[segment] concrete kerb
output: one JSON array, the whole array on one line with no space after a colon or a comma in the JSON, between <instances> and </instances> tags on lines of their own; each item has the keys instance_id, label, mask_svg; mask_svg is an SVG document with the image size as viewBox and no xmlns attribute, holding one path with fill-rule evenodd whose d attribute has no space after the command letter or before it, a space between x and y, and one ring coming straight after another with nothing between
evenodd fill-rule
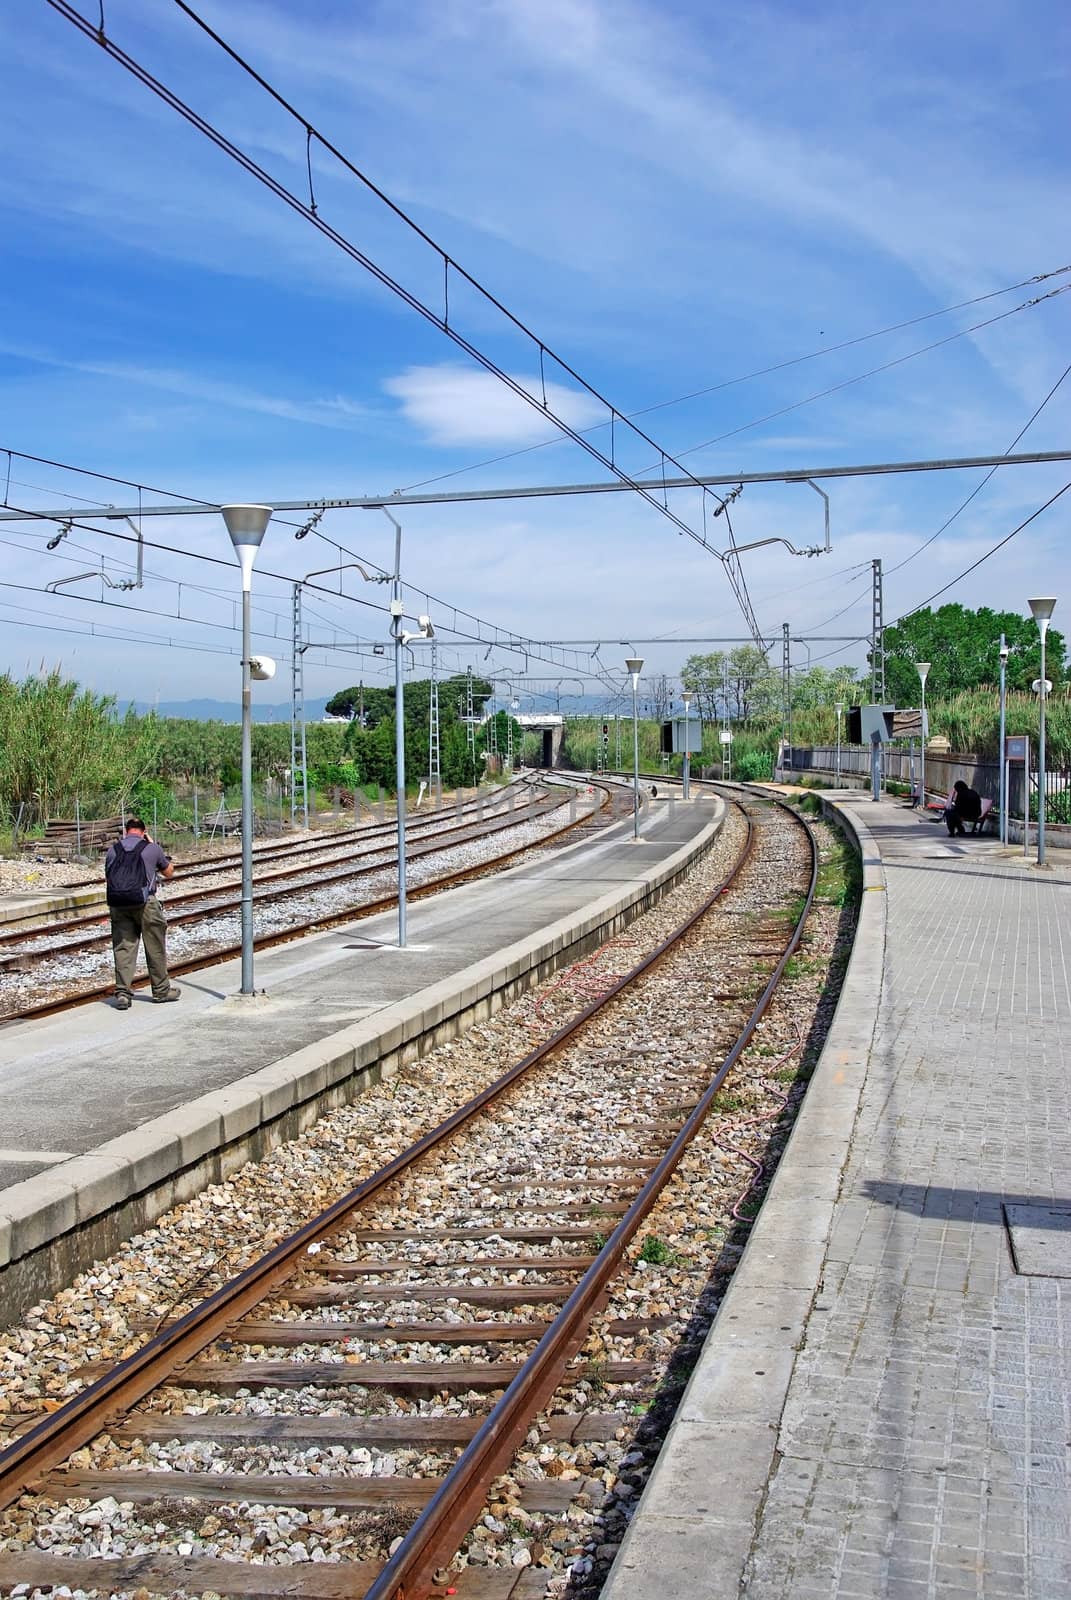
<instances>
[{"instance_id":1,"label":"concrete kerb","mask_svg":"<svg viewBox=\"0 0 1071 1600\"><path fill-rule=\"evenodd\" d=\"M28 1305L49 1294L177 1203L308 1129L320 1117L492 1013L615 934L670 891L709 848L724 820L725 806L719 802L706 828L657 866L637 868L627 884L614 886L592 903L462 971L227 1086L208 1093L43 1174L7 1188L0 1199L0 1326L11 1321Z\"/></svg>"},{"instance_id":2,"label":"concrete kerb","mask_svg":"<svg viewBox=\"0 0 1071 1600\"><path fill-rule=\"evenodd\" d=\"M769 1484L778 1467L778 1431L798 1353L805 1344L873 1044L886 944L885 876L872 834L856 813L819 794L824 814L853 838L862 862L863 884L856 935L834 1018L785 1151L602 1594L602 1600L664 1600L669 1569L677 1593L728 1596L740 1592Z\"/></svg>"}]
</instances>

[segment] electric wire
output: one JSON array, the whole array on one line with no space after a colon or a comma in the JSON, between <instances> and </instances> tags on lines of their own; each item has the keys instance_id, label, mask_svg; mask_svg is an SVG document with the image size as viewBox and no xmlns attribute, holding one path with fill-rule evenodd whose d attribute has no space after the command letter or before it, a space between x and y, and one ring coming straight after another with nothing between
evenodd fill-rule
<instances>
[{"instance_id":1,"label":"electric wire","mask_svg":"<svg viewBox=\"0 0 1071 1600\"><path fill-rule=\"evenodd\" d=\"M1071 291L1071 283L1051 290L1004 311L872 368L761 416L678 452L678 458L691 455L823 399L965 337ZM639 472L653 472L660 463L654 462ZM646 482L657 484L657 479Z\"/></svg>"},{"instance_id":2,"label":"electric wire","mask_svg":"<svg viewBox=\"0 0 1071 1600\"><path fill-rule=\"evenodd\" d=\"M569 665L544 654L541 642L503 630L446 601L430 598L453 616L454 622L441 624L448 632L473 645L501 648L559 666ZM71 526L92 534L128 544L142 543L144 547L189 559L206 562L233 570L233 563L220 557L193 552L115 529L100 529L70 518ZM349 602L389 617L389 607L356 595L345 595ZM488 639L479 633L472 633L457 624L461 617L498 635L506 632L508 637ZM261 576L291 587L298 580L270 569L258 568ZM301 580L304 587L333 599L334 591L307 580ZM8 508L37 519L41 514L31 508L16 505L7 500ZM422 595L427 591L417 590Z\"/></svg>"},{"instance_id":3,"label":"electric wire","mask_svg":"<svg viewBox=\"0 0 1071 1600\"><path fill-rule=\"evenodd\" d=\"M1071 272L1071 265L1030 276L1012 285L839 342L690 392L684 395L651 404L627 413L629 419L690 402L745 383L918 325ZM397 492L408 493L481 469L517 459L561 442L560 436L556 436L404 486ZM581 431L589 435L607 427L608 423L599 423Z\"/></svg>"},{"instance_id":4,"label":"electric wire","mask_svg":"<svg viewBox=\"0 0 1071 1600\"><path fill-rule=\"evenodd\" d=\"M436 255L443 266L445 295L442 315L404 285L338 229L327 223L311 198L307 202L270 173L100 29L66 0L46 0L47 4L247 172L363 268L382 285L441 332L524 403L541 414L688 537L722 562L757 644L764 644L747 593L720 552L697 530L670 508L667 496L641 483L616 462L615 427L622 426L659 453L664 477L667 463L679 468L706 495L721 503L719 497L697 481L684 465L624 415L445 250L314 125L183 0L174 0L181 10L297 124L310 150L313 139ZM448 293L451 272L505 319L514 330L528 340L538 354L542 396L534 394L449 322ZM611 439L609 455L597 447L553 409L547 398L545 367L547 358L609 413Z\"/></svg>"},{"instance_id":5,"label":"electric wire","mask_svg":"<svg viewBox=\"0 0 1071 1600\"><path fill-rule=\"evenodd\" d=\"M995 466L989 469L977 485L951 514L941 526L902 561L888 569L887 576L899 571L912 561L935 541L959 516L988 483L999 469ZM1071 371L1069 364L1005 451L1005 455L1010 454L1054 396Z\"/></svg>"},{"instance_id":6,"label":"electric wire","mask_svg":"<svg viewBox=\"0 0 1071 1600\"><path fill-rule=\"evenodd\" d=\"M579 659L570 662L540 655L541 642L519 634L512 630L500 629L498 625L454 605L441 597L431 595L426 591L409 584L402 585L412 593L421 594L456 617L464 617L478 629L483 629L494 635L506 634L511 643L502 647L517 650L547 661L550 665L564 667L579 665ZM6 454L10 465L12 458L31 460L88 477L99 477L103 480L122 484L126 487L180 499L184 498L190 503L204 505L207 511L217 511L215 504L193 496L184 497L174 492L95 472L91 469L28 454L7 446L0 446L0 454ZM311 530L339 554L341 569L341 554L345 555L383 576L388 576L386 570L365 556L360 556L338 541L316 530ZM143 546L190 558L201 559L230 568L233 564L218 557L202 556L151 540L142 539ZM100 529L74 519L68 519L71 525L96 535L119 539L127 543L138 543L138 538L112 529ZM296 582L314 589L325 597L322 603L329 604L334 592L321 584L315 585L261 568L262 574L291 586ZM5 491L3 503L7 508L44 521L53 520L34 510L12 504ZM384 612L387 608L351 595L341 597ZM473 643L484 644L488 642L481 632L474 635L466 635ZM97 559L100 553L83 546L78 546ZM298 527L302 525L279 519L283 526ZM160 580L175 583L181 582L160 574ZM101 516L107 521L109 513L102 509ZM455 628L450 631L465 634L465 630ZM497 637L491 640L491 644L501 644ZM323 576L327 577L333 569L326 569ZM280 611L280 620L286 615ZM228 592L222 597L231 598ZM204 592L218 592L209 589Z\"/></svg>"},{"instance_id":7,"label":"electric wire","mask_svg":"<svg viewBox=\"0 0 1071 1600\"><path fill-rule=\"evenodd\" d=\"M1067 483L1013 529L960 573L932 594L896 619L894 626L925 608L973 572L993 555L999 551L1071 489L1071 479Z\"/></svg>"}]
</instances>

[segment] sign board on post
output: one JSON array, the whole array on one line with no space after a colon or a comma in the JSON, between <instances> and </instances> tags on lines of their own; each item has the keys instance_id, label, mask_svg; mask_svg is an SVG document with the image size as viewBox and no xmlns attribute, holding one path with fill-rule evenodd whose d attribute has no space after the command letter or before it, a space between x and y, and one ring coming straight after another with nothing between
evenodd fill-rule
<instances>
[{"instance_id":1,"label":"sign board on post","mask_svg":"<svg viewBox=\"0 0 1071 1600\"><path fill-rule=\"evenodd\" d=\"M727 745L731 744L733 736L731 730L725 729L720 730L720 744Z\"/></svg>"},{"instance_id":2,"label":"sign board on post","mask_svg":"<svg viewBox=\"0 0 1071 1600\"><path fill-rule=\"evenodd\" d=\"M1029 759L1029 735L1005 736L1005 758L1008 762L1019 763L1026 763Z\"/></svg>"},{"instance_id":3,"label":"sign board on post","mask_svg":"<svg viewBox=\"0 0 1071 1600\"><path fill-rule=\"evenodd\" d=\"M702 753L702 725L699 717L690 717L686 719L679 717L671 720L663 725L663 753L686 753L685 732L687 727L687 750L689 754ZM670 734L670 750L667 751L666 732Z\"/></svg>"},{"instance_id":4,"label":"sign board on post","mask_svg":"<svg viewBox=\"0 0 1071 1600\"><path fill-rule=\"evenodd\" d=\"M928 736L928 713L925 719L925 729L921 709L898 709L893 712L892 725L892 737L910 739Z\"/></svg>"},{"instance_id":5,"label":"sign board on post","mask_svg":"<svg viewBox=\"0 0 1071 1600\"><path fill-rule=\"evenodd\" d=\"M892 739L894 734L895 707L888 705L865 705L860 707L861 739L863 743L870 743L876 739L882 742Z\"/></svg>"}]
</instances>

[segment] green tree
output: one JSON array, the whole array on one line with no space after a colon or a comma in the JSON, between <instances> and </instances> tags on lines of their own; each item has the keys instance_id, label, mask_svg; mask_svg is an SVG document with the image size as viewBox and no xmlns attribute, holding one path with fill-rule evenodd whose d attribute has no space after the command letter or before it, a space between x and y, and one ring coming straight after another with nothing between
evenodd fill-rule
<instances>
[{"instance_id":1,"label":"green tree","mask_svg":"<svg viewBox=\"0 0 1071 1600\"><path fill-rule=\"evenodd\" d=\"M73 812L76 797L86 813L99 808L117 809L139 782L155 771L160 727L155 715L140 717L130 710L120 718L113 697L97 696L55 671L18 682L7 674L0 676L0 803L13 815L22 804L40 819Z\"/></svg>"},{"instance_id":2,"label":"green tree","mask_svg":"<svg viewBox=\"0 0 1071 1600\"><path fill-rule=\"evenodd\" d=\"M988 608L970 610L955 602L934 610L924 609L885 629L886 689L889 702L905 707L918 705L921 697L916 662L923 659L932 663L927 683L927 699L937 702L967 690L997 684L999 677L999 638L1003 631L1009 648L1008 683L1011 689L1027 690L1040 673L1040 647L1038 629L1033 619L1014 612L996 612ZM1065 649L1062 633L1049 629L1046 660L1047 675L1055 685L1063 681Z\"/></svg>"}]
</instances>

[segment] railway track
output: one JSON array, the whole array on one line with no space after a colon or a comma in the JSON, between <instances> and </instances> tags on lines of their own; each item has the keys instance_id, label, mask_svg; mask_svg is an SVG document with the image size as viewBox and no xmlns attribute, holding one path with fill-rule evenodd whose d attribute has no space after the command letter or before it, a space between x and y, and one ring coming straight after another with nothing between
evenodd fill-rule
<instances>
[{"instance_id":1,"label":"railway track","mask_svg":"<svg viewBox=\"0 0 1071 1600\"><path fill-rule=\"evenodd\" d=\"M360 862L300 867L255 878L255 900L261 923L255 947L265 949L393 908L397 893L381 891L396 872L395 848L375 843ZM92 928L84 918L52 926L47 936L0 935L0 1019L41 1016L110 995L110 931L105 923ZM531 852L602 829L624 814L626 801L610 783L593 786L592 807L557 827L542 828L553 812L575 803L558 798L479 820L430 829L407 844L407 861L411 869L444 853L482 846L487 839L525 829L528 834L519 844L464 860L422 881L407 879L408 899L417 899L508 866ZM206 893L201 890L167 896L171 974L178 977L238 954L237 921L240 887L238 883ZM57 981L47 970L56 963L81 957L98 970ZM185 926L195 934L196 954L184 953L174 934ZM275 908L277 927L263 930L265 907ZM327 891L333 897L327 907L317 904ZM363 897L354 892L355 885L366 888ZM141 977L134 986L145 987L148 979Z\"/></svg>"},{"instance_id":2,"label":"railway track","mask_svg":"<svg viewBox=\"0 0 1071 1600\"><path fill-rule=\"evenodd\" d=\"M345 865L378 852L390 857L397 822L386 822L347 827L324 834L254 845L254 887L276 883L341 863ZM416 843L431 836L445 838L484 826L507 814L516 822L541 805L559 806L562 799L552 796L546 786L522 779L491 797L479 796L452 809L407 817L407 837ZM227 851L178 865L168 893L169 906L177 908L215 893L240 889L241 853ZM93 877L66 885L70 891L96 889L98 899L69 917L57 918L51 912L0 930L0 960L37 936L78 935L88 923L108 917L101 872Z\"/></svg>"},{"instance_id":3,"label":"railway track","mask_svg":"<svg viewBox=\"0 0 1071 1600\"><path fill-rule=\"evenodd\" d=\"M602 1315L657 1200L718 1103L719 1091L759 1026L800 937L814 895L818 854L806 824L780 802L749 796L733 823L741 845L731 871L654 949L489 1086L182 1317L144 1330L145 1343L124 1361L83 1372L87 1387L14 1441L0 1456L0 1506L13 1507L2 1530L52 1529L33 1547L0 1555L0 1591L18 1583L104 1594L366 1596L366 1600L540 1594L552 1574L477 1568L475 1554L458 1577L449 1571L456 1551L478 1533L547 1518L566 1529L579 1473L562 1465L557 1445L610 1438L651 1372L641 1352L660 1315ZM345 1560L296 1556L253 1531L279 1505L291 1529L346 1524ZM83 1556L48 1552L63 1505L90 1530L125 1505L124 1550ZM514 1494L499 1477L534 1434L542 1464ZM175 1535L198 1526L226 1530L225 1556L203 1554L204 1538ZM126 1454L120 1467L101 1466L101 1435ZM293 1454L263 1470L266 1449ZM509 1159L496 1140L509 1127Z\"/></svg>"}]
</instances>

